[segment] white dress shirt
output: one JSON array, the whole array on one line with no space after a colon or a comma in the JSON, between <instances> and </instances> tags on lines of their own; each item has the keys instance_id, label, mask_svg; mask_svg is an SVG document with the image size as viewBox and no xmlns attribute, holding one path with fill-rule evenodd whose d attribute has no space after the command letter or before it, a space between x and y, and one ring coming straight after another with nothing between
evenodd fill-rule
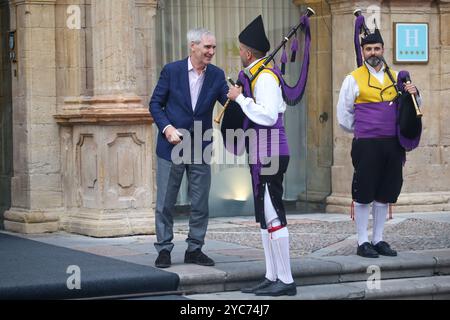
<instances>
[{"instance_id":1,"label":"white dress shirt","mask_svg":"<svg viewBox=\"0 0 450 320\"><path fill-rule=\"evenodd\" d=\"M191 104L194 112L197 102L205 77L206 65L205 67L201 72L199 75L196 70L194 68L191 61L191 59L189 56L188 61L188 66L189 84L190 88Z\"/></svg>"},{"instance_id":2,"label":"white dress shirt","mask_svg":"<svg viewBox=\"0 0 450 320\"><path fill-rule=\"evenodd\" d=\"M192 108L194 112L196 106L201 89L205 78L205 73L207 66L203 69L201 73L199 75L197 72L194 68L191 61L191 57L188 57L188 71L189 83L191 102ZM167 128L173 125L168 125L163 129L163 134Z\"/></svg>"},{"instance_id":3,"label":"white dress shirt","mask_svg":"<svg viewBox=\"0 0 450 320\"><path fill-rule=\"evenodd\" d=\"M359 88L355 79L350 73L344 80L340 92L337 107L337 119L339 124L345 131L350 132L354 132L354 104L356 99L359 95ZM368 68L369 72L376 77L378 81L382 84L384 83L384 64L378 73L373 67L364 62ZM421 99L419 95L416 96L418 105L421 106Z\"/></svg>"},{"instance_id":4,"label":"white dress shirt","mask_svg":"<svg viewBox=\"0 0 450 320\"><path fill-rule=\"evenodd\" d=\"M240 105L244 113L249 119L255 123L266 126L273 126L277 121L279 113L283 113L286 109L286 105L283 99L281 89L277 80L271 74L265 73L261 73L255 83L253 95L255 100L249 97L245 97L242 93L236 98L236 102ZM262 59L255 61L246 68L249 69Z\"/></svg>"}]
</instances>

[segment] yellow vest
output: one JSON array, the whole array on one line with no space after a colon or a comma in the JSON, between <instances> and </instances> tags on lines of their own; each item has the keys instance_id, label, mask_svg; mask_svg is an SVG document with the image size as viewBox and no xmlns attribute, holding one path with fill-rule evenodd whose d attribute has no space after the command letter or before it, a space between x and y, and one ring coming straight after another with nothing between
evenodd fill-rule
<instances>
[{"instance_id":1,"label":"yellow vest","mask_svg":"<svg viewBox=\"0 0 450 320\"><path fill-rule=\"evenodd\" d=\"M364 65L350 73L356 81L359 88L359 95L356 99L355 103L374 103L386 101L392 101L396 96L396 90L394 86L386 72L384 75L384 82L382 85L375 76L371 75L367 67ZM397 80L397 73L391 70L393 76L396 82Z\"/></svg>"},{"instance_id":2,"label":"yellow vest","mask_svg":"<svg viewBox=\"0 0 450 320\"><path fill-rule=\"evenodd\" d=\"M265 69L262 70L252 82L251 85L251 89L252 93L254 92L254 88L257 80L259 76L263 73L268 73L272 75L276 80L279 85L279 80L277 76L274 72L266 68L272 68L272 66L270 63L266 65ZM265 58L263 58L250 68L250 72L252 75L256 73L256 72L263 63L265 60Z\"/></svg>"}]
</instances>

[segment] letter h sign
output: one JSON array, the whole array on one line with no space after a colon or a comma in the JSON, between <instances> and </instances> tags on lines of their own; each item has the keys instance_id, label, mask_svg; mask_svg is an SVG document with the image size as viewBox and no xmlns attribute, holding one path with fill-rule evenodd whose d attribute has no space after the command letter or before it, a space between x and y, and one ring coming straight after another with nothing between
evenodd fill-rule
<instances>
[{"instance_id":1,"label":"letter h sign","mask_svg":"<svg viewBox=\"0 0 450 320\"><path fill-rule=\"evenodd\" d=\"M406 23L394 22L394 63L428 63L429 56L428 31L428 23Z\"/></svg>"}]
</instances>

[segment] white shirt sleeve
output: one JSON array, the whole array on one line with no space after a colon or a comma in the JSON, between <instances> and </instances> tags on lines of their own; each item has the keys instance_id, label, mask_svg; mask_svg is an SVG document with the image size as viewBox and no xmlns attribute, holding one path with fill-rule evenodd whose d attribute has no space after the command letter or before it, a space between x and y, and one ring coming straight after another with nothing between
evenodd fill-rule
<instances>
[{"instance_id":1,"label":"white shirt sleeve","mask_svg":"<svg viewBox=\"0 0 450 320\"><path fill-rule=\"evenodd\" d=\"M249 119L255 123L266 126L271 126L275 124L278 118L278 113L284 111L282 107L284 103L279 85L275 78L271 75L267 73L261 73L259 76L255 85L254 94L255 100L249 97L245 98L242 94L237 97L236 101L241 107L244 113Z\"/></svg>"},{"instance_id":2,"label":"white shirt sleeve","mask_svg":"<svg viewBox=\"0 0 450 320\"><path fill-rule=\"evenodd\" d=\"M347 75L343 82L340 92L337 107L337 119L339 124L345 131L350 132L354 132L354 103L356 99L359 95L359 89L355 79L352 75Z\"/></svg>"},{"instance_id":3,"label":"white shirt sleeve","mask_svg":"<svg viewBox=\"0 0 450 320\"><path fill-rule=\"evenodd\" d=\"M163 135L165 132L165 131L167 128L173 126L170 124L168 125L166 125L162 131Z\"/></svg>"}]
</instances>

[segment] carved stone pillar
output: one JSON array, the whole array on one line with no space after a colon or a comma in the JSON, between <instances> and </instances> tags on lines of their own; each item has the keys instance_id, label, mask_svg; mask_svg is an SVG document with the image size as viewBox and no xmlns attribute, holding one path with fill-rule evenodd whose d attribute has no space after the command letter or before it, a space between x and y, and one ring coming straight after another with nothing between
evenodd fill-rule
<instances>
[{"instance_id":1,"label":"carved stone pillar","mask_svg":"<svg viewBox=\"0 0 450 320\"><path fill-rule=\"evenodd\" d=\"M98 96L105 95L134 95L136 90L135 67L135 52L134 19L134 11L135 1L125 0L96 0L92 2L92 15L91 15L93 34L92 38L93 44L93 63L96 68L94 68L94 95Z\"/></svg>"},{"instance_id":2,"label":"carved stone pillar","mask_svg":"<svg viewBox=\"0 0 450 320\"><path fill-rule=\"evenodd\" d=\"M154 232L154 211L153 138L152 119L137 93L136 74L136 56L144 53L136 52L135 37L135 26L136 8L134 0L91 0L91 12L93 96L66 97L62 112L54 117L61 126L60 135L62 155L61 159L64 196L64 205L66 212L61 219L62 226L66 231L101 237L140 234L149 234ZM148 93L153 88L147 88Z\"/></svg>"},{"instance_id":3,"label":"carved stone pillar","mask_svg":"<svg viewBox=\"0 0 450 320\"><path fill-rule=\"evenodd\" d=\"M58 140L58 127L54 121L53 115L56 111L55 20L55 0L13 0L9 2L11 13L11 29L16 31L15 38L16 61L12 66L13 139L13 176L11 182L11 191L12 201L10 210L6 211L4 217L5 230L24 233L50 232L58 230L58 219L62 211L62 197L60 167L60 152Z\"/></svg>"}]
</instances>

